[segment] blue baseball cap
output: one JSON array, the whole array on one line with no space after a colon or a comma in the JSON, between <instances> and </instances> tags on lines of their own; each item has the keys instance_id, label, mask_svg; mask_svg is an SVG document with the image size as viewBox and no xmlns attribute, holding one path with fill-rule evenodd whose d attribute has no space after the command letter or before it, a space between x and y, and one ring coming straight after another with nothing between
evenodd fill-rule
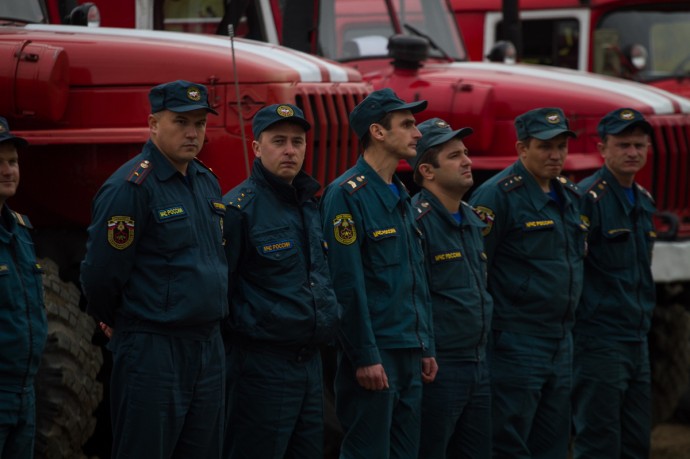
<instances>
[{"instance_id":1,"label":"blue baseball cap","mask_svg":"<svg viewBox=\"0 0 690 459\"><path fill-rule=\"evenodd\" d=\"M15 136L10 132L9 125L5 117L0 117L0 143L7 142L12 142L18 148L25 147L29 144L27 140L21 137Z\"/></svg>"},{"instance_id":2,"label":"blue baseball cap","mask_svg":"<svg viewBox=\"0 0 690 459\"><path fill-rule=\"evenodd\" d=\"M201 109L205 109L213 114L218 115L218 113L209 105L207 88L203 85L183 80L178 80L156 86L149 91L149 99L151 106L151 112L155 113L165 110L180 113Z\"/></svg>"},{"instance_id":3,"label":"blue baseball cap","mask_svg":"<svg viewBox=\"0 0 690 459\"><path fill-rule=\"evenodd\" d=\"M461 128L457 130L453 130L447 122L440 118L432 118L421 123L417 126L422 134L422 138L417 142L416 153L415 157L407 160L411 167L415 169L419 161L428 149L445 143L454 138L461 139L473 133L473 129L469 127Z\"/></svg>"},{"instance_id":4,"label":"blue baseball cap","mask_svg":"<svg viewBox=\"0 0 690 459\"><path fill-rule=\"evenodd\" d=\"M252 126L253 135L256 140L265 129L278 122L287 121L292 122L301 126L306 131L310 130L311 126L309 122L305 119L303 111L295 105L289 104L275 104L263 108L257 112L253 119Z\"/></svg>"},{"instance_id":5,"label":"blue baseball cap","mask_svg":"<svg viewBox=\"0 0 690 459\"><path fill-rule=\"evenodd\" d=\"M630 108L622 108L610 112L602 118L598 125L597 130L599 135L602 139L609 134L616 135L629 128L635 126L639 126L649 135L652 131L652 126L644 117L640 112Z\"/></svg>"},{"instance_id":6,"label":"blue baseball cap","mask_svg":"<svg viewBox=\"0 0 690 459\"><path fill-rule=\"evenodd\" d=\"M390 88L385 88L373 92L369 95L353 109L349 116L350 124L360 141L368 131L371 124L379 122L387 114L394 111L409 110L413 113L423 111L427 106L427 100L408 103L399 98Z\"/></svg>"},{"instance_id":7,"label":"blue baseball cap","mask_svg":"<svg viewBox=\"0 0 690 459\"><path fill-rule=\"evenodd\" d=\"M515 127L518 140L524 140L531 137L541 140L549 140L561 134L565 133L576 139L577 135L569 129L568 121L563 112L560 108L548 107L531 110L517 117L514 122Z\"/></svg>"}]
</instances>

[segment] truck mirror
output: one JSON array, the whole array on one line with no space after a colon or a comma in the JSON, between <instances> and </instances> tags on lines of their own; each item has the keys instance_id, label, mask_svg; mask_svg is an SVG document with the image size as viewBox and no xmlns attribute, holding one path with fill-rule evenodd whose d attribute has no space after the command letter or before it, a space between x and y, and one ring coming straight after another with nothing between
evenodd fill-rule
<instances>
[{"instance_id":1,"label":"truck mirror","mask_svg":"<svg viewBox=\"0 0 690 459\"><path fill-rule=\"evenodd\" d=\"M502 40L495 43L486 57L491 62L498 62L508 64L515 64L517 60L517 54L516 49L513 43L509 41Z\"/></svg>"},{"instance_id":2,"label":"truck mirror","mask_svg":"<svg viewBox=\"0 0 690 459\"><path fill-rule=\"evenodd\" d=\"M100 13L98 7L92 3L85 3L73 9L65 19L65 23L72 25L78 25L92 27L100 27Z\"/></svg>"}]
</instances>

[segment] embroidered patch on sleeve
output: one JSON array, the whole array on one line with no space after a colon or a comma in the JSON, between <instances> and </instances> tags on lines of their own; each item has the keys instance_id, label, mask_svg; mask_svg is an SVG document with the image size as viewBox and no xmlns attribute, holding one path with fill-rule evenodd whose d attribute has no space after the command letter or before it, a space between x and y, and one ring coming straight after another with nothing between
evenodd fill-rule
<instances>
[{"instance_id":1,"label":"embroidered patch on sleeve","mask_svg":"<svg viewBox=\"0 0 690 459\"><path fill-rule=\"evenodd\" d=\"M134 240L135 228L135 224L134 220L127 216L113 216L108 220L107 227L108 227L107 236L109 244L114 248L119 250L123 250L130 246Z\"/></svg>"},{"instance_id":2,"label":"embroidered patch on sleeve","mask_svg":"<svg viewBox=\"0 0 690 459\"><path fill-rule=\"evenodd\" d=\"M495 215L493 211L486 207L478 206L473 208L477 216L487 225L482 230L482 235L487 236L492 229Z\"/></svg>"},{"instance_id":3,"label":"embroidered patch on sleeve","mask_svg":"<svg viewBox=\"0 0 690 459\"><path fill-rule=\"evenodd\" d=\"M341 214L336 216L333 221L334 229L334 234L336 241L344 245L351 245L356 241L357 237L356 229L354 225L354 221L350 214Z\"/></svg>"}]
</instances>

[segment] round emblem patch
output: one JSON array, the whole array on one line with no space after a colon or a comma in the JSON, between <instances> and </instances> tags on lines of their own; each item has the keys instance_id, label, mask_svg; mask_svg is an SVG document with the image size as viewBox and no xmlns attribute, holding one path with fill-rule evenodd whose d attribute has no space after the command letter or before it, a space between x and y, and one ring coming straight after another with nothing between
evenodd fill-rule
<instances>
[{"instance_id":1,"label":"round emblem patch","mask_svg":"<svg viewBox=\"0 0 690 459\"><path fill-rule=\"evenodd\" d=\"M551 112L546 115L546 121L551 124L557 124L561 121L559 113L555 112Z\"/></svg>"},{"instance_id":2,"label":"round emblem patch","mask_svg":"<svg viewBox=\"0 0 690 459\"><path fill-rule=\"evenodd\" d=\"M107 236L109 244L114 248L119 250L123 250L130 246L134 240L135 226L134 220L127 216L113 216L108 220L107 227Z\"/></svg>"},{"instance_id":3,"label":"round emblem patch","mask_svg":"<svg viewBox=\"0 0 690 459\"><path fill-rule=\"evenodd\" d=\"M201 99L201 92L199 88L195 87L189 87L187 90L187 96L190 100L195 101L200 101Z\"/></svg>"},{"instance_id":4,"label":"round emblem patch","mask_svg":"<svg viewBox=\"0 0 690 459\"><path fill-rule=\"evenodd\" d=\"M336 241L344 245L351 245L356 241L357 235L353 220L351 214L340 214L335 217L333 221L334 229L334 234Z\"/></svg>"},{"instance_id":5,"label":"round emblem patch","mask_svg":"<svg viewBox=\"0 0 690 459\"><path fill-rule=\"evenodd\" d=\"M628 120L632 120L636 117L635 116L634 112L630 110L624 110L620 112L619 116L621 120L630 121Z\"/></svg>"},{"instance_id":6,"label":"round emblem patch","mask_svg":"<svg viewBox=\"0 0 690 459\"><path fill-rule=\"evenodd\" d=\"M446 122L443 120L440 120L436 121L435 125L440 128L450 128L450 125Z\"/></svg>"},{"instance_id":7,"label":"round emblem patch","mask_svg":"<svg viewBox=\"0 0 690 459\"><path fill-rule=\"evenodd\" d=\"M277 107L276 111L279 116L284 117L290 117L294 116L294 112L292 108L286 105L281 105Z\"/></svg>"}]
</instances>

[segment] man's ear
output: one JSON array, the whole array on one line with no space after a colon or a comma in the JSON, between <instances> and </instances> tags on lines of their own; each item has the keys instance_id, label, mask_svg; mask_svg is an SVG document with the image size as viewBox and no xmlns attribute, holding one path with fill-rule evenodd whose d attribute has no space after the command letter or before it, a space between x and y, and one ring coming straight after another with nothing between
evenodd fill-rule
<instances>
[{"instance_id":1,"label":"man's ear","mask_svg":"<svg viewBox=\"0 0 690 459\"><path fill-rule=\"evenodd\" d=\"M424 179L426 181L433 181L435 177L435 173L434 169L431 164L427 163L423 163L418 165L418 170L420 174Z\"/></svg>"}]
</instances>

